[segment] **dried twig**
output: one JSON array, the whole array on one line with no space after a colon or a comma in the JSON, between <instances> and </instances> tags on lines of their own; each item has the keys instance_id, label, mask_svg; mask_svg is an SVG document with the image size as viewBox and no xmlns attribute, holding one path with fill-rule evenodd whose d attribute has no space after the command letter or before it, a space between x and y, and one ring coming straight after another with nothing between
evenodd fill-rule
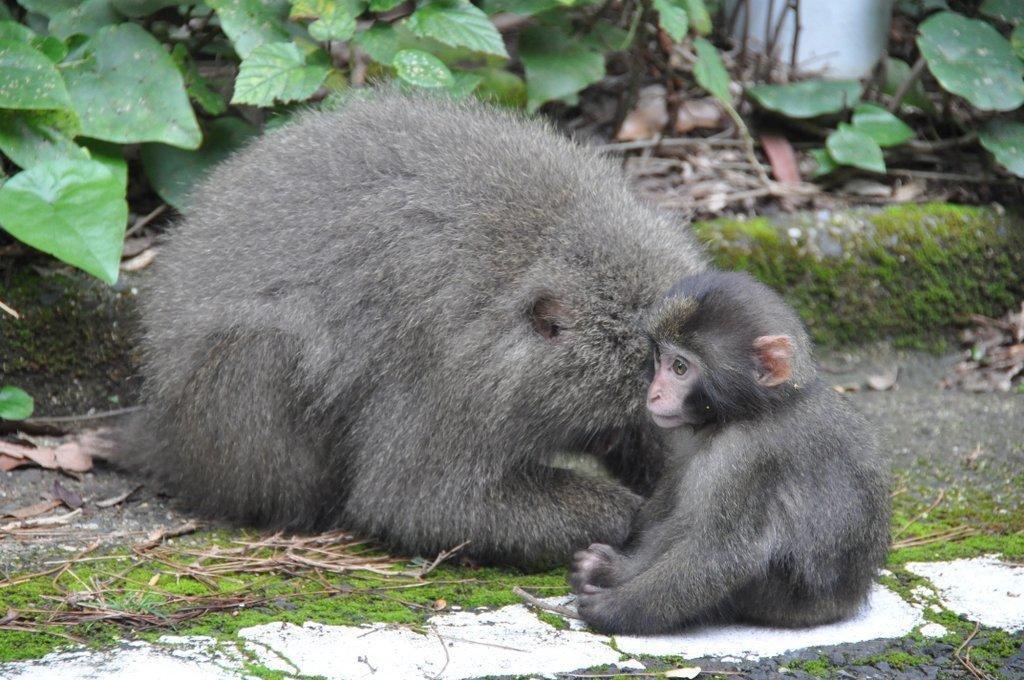
<instances>
[{"instance_id":1,"label":"dried twig","mask_svg":"<svg viewBox=\"0 0 1024 680\"><path fill-rule=\"evenodd\" d=\"M429 565L425 565L418 575L422 578L430 573L443 562L458 553L463 548L471 542L467 540L453 548L439 553Z\"/></svg>"},{"instance_id":2,"label":"dried twig","mask_svg":"<svg viewBox=\"0 0 1024 680\"><path fill-rule=\"evenodd\" d=\"M165 212L168 208L168 204L161 204L149 213L137 219L130 228L126 231L125 235L126 237L134 235L154 220Z\"/></svg>"},{"instance_id":3,"label":"dried twig","mask_svg":"<svg viewBox=\"0 0 1024 680\"><path fill-rule=\"evenodd\" d=\"M932 511L941 503L945 496L946 491L943 487L939 492L935 500L924 510L915 516L900 529L893 534L893 540L907 531L912 525Z\"/></svg>"},{"instance_id":4,"label":"dried twig","mask_svg":"<svg viewBox=\"0 0 1024 680\"><path fill-rule=\"evenodd\" d=\"M566 607L559 605L554 605L546 603L518 586L512 588L512 592L522 599L528 605L534 608L557 614L564 617L581 620L578 614L574 611Z\"/></svg>"},{"instance_id":5,"label":"dried twig","mask_svg":"<svg viewBox=\"0 0 1024 680\"><path fill-rule=\"evenodd\" d=\"M86 414L80 414L64 416L53 416L30 418L21 421L31 425L37 425L67 423L100 419L114 417L129 414L140 410L142 406L132 406L104 411L100 411Z\"/></svg>"},{"instance_id":6,"label":"dried twig","mask_svg":"<svg viewBox=\"0 0 1024 680\"><path fill-rule=\"evenodd\" d=\"M893 99L888 108L890 113L896 113L900 107L904 98L922 73L926 65L926 61L924 57L920 56L909 71L906 77L894 94Z\"/></svg>"},{"instance_id":7,"label":"dried twig","mask_svg":"<svg viewBox=\"0 0 1024 680\"><path fill-rule=\"evenodd\" d=\"M987 680L988 676L971 661L969 648L965 656L961 654L963 651L976 636L980 629L980 623L976 623L975 627L971 633L957 649L954 653L954 658L977 680Z\"/></svg>"},{"instance_id":8,"label":"dried twig","mask_svg":"<svg viewBox=\"0 0 1024 680\"><path fill-rule=\"evenodd\" d=\"M140 484L120 494L94 502L93 505L99 508L105 508L117 505L125 501L143 486Z\"/></svg>"},{"instance_id":9,"label":"dried twig","mask_svg":"<svg viewBox=\"0 0 1024 680\"><path fill-rule=\"evenodd\" d=\"M133 548L136 552L148 550L155 547L167 539L192 533L196 531L200 528L199 524L193 520L189 520L183 524L173 528L166 527L155 530L149 534L145 540L136 544Z\"/></svg>"},{"instance_id":10,"label":"dried twig","mask_svg":"<svg viewBox=\"0 0 1024 680\"><path fill-rule=\"evenodd\" d=\"M0 310L10 315L16 319L20 319L19 313L13 308L4 303L1 299L0 302Z\"/></svg>"}]
</instances>

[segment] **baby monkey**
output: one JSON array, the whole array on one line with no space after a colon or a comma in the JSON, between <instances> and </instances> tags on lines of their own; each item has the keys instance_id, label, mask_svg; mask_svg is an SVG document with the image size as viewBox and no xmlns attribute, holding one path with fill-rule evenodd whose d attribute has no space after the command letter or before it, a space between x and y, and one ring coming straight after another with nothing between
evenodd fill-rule
<instances>
[{"instance_id":1,"label":"baby monkey","mask_svg":"<svg viewBox=\"0 0 1024 680\"><path fill-rule=\"evenodd\" d=\"M649 331L654 350L654 369L646 401L651 418L668 439L670 455L667 471L640 512L625 554L601 543L576 553L570 580L578 595L579 614L593 627L607 633L660 633L692 624L733 621L792 627L822 624L853 615L864 600L888 547L890 509L888 475L869 426L817 375L807 334L795 312L774 291L745 274L713 271L681 279L651 313Z\"/></svg>"}]
</instances>

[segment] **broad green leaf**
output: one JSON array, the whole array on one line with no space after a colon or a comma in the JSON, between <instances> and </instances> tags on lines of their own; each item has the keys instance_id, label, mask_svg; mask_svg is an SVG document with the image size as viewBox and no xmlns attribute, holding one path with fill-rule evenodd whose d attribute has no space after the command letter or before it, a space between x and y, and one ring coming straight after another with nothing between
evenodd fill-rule
<instances>
[{"instance_id":1,"label":"broad green leaf","mask_svg":"<svg viewBox=\"0 0 1024 680\"><path fill-rule=\"evenodd\" d=\"M477 72L483 75L483 79L476 91L476 95L480 100L511 108L524 108L527 102L526 85L521 77L506 70L498 68L489 68Z\"/></svg>"},{"instance_id":2,"label":"broad green leaf","mask_svg":"<svg viewBox=\"0 0 1024 680\"><path fill-rule=\"evenodd\" d=\"M689 29L689 19L686 10L675 0L653 0L652 5L658 13L658 26L676 42L680 42L686 35Z\"/></svg>"},{"instance_id":3,"label":"broad green leaf","mask_svg":"<svg viewBox=\"0 0 1024 680\"><path fill-rule=\"evenodd\" d=\"M168 7L185 4L189 4L180 0L112 0L113 7L120 13L128 17L136 18L148 16L161 9Z\"/></svg>"},{"instance_id":4,"label":"broad green leaf","mask_svg":"<svg viewBox=\"0 0 1024 680\"><path fill-rule=\"evenodd\" d=\"M119 178L103 163L93 160L76 160L62 159L39 164L12 177L0 189L0 225L17 239L83 270L111 284L117 281L121 250L127 218L127 205Z\"/></svg>"},{"instance_id":5,"label":"broad green leaf","mask_svg":"<svg viewBox=\"0 0 1024 680\"><path fill-rule=\"evenodd\" d=\"M28 168L43 162L65 158L86 160L90 155L71 140L80 132L80 123L72 111L23 111L7 110L0 112L0 150L17 165L23 168Z\"/></svg>"},{"instance_id":6,"label":"broad green leaf","mask_svg":"<svg viewBox=\"0 0 1024 680\"><path fill-rule=\"evenodd\" d=\"M868 135L880 146L884 148L901 144L914 137L914 131L901 120L883 108L872 104L863 103L856 106L852 118L852 124L855 129Z\"/></svg>"},{"instance_id":7,"label":"broad green leaf","mask_svg":"<svg viewBox=\"0 0 1024 680\"><path fill-rule=\"evenodd\" d=\"M1024 22L1015 27L1011 35L1010 41L1015 53L1020 59L1024 60Z\"/></svg>"},{"instance_id":8,"label":"broad green leaf","mask_svg":"<svg viewBox=\"0 0 1024 680\"><path fill-rule=\"evenodd\" d=\"M697 54L697 61L694 66L694 75L699 85L728 107L732 107L732 97L729 87L731 79L716 48L704 38L695 38L694 43Z\"/></svg>"},{"instance_id":9,"label":"broad green leaf","mask_svg":"<svg viewBox=\"0 0 1024 680\"><path fill-rule=\"evenodd\" d=\"M29 43L37 36L32 30L23 25L13 21L0 21L0 41L12 40L16 42Z\"/></svg>"},{"instance_id":10,"label":"broad green leaf","mask_svg":"<svg viewBox=\"0 0 1024 680\"><path fill-rule=\"evenodd\" d=\"M116 177L123 194L127 187L127 163L124 157L124 150L122 146L108 142L90 139L84 141L84 145L87 149L92 159L105 165Z\"/></svg>"},{"instance_id":11,"label":"broad green leaf","mask_svg":"<svg viewBox=\"0 0 1024 680\"><path fill-rule=\"evenodd\" d=\"M1006 119L994 119L986 122L979 130L979 139L983 147L993 154L997 161L1008 170L1019 177L1024 177L1024 123L1018 121Z\"/></svg>"},{"instance_id":12,"label":"broad green leaf","mask_svg":"<svg viewBox=\"0 0 1024 680\"><path fill-rule=\"evenodd\" d=\"M214 120L206 127L202 146L197 151L187 151L160 144L146 144L141 147L141 156L144 168L152 186L163 199L181 212L187 212L188 194L212 167L223 160L234 151L257 135L255 128L238 118L225 117Z\"/></svg>"},{"instance_id":13,"label":"broad green leaf","mask_svg":"<svg viewBox=\"0 0 1024 680\"><path fill-rule=\"evenodd\" d=\"M356 19L342 6L336 3L330 3L330 7L315 21L308 28L310 35L315 39L320 41L337 40L349 40L356 32Z\"/></svg>"},{"instance_id":14,"label":"broad green leaf","mask_svg":"<svg viewBox=\"0 0 1024 680\"><path fill-rule=\"evenodd\" d=\"M374 12L385 12L395 8L405 0L369 0L369 9Z\"/></svg>"},{"instance_id":15,"label":"broad green leaf","mask_svg":"<svg viewBox=\"0 0 1024 680\"><path fill-rule=\"evenodd\" d=\"M79 57L69 63L64 72L73 105L81 121L83 135L103 140L124 143L157 141L185 148L195 148L201 143L201 134L185 90L182 77L171 57L154 37L136 24L124 23L102 29L83 45Z\"/></svg>"},{"instance_id":16,"label":"broad green leaf","mask_svg":"<svg viewBox=\"0 0 1024 680\"><path fill-rule=\"evenodd\" d=\"M985 0L981 5L979 9L980 13L1007 23L1015 25L1024 23L1024 3L1020 0Z\"/></svg>"},{"instance_id":17,"label":"broad green leaf","mask_svg":"<svg viewBox=\"0 0 1024 680\"><path fill-rule=\"evenodd\" d=\"M375 61L382 64L391 64L396 53L404 48L402 39L394 26L380 23L376 23L372 26L356 35L355 40L364 51Z\"/></svg>"},{"instance_id":18,"label":"broad green leaf","mask_svg":"<svg viewBox=\"0 0 1024 680\"><path fill-rule=\"evenodd\" d=\"M839 129L829 135L826 141L826 147L830 156L836 163L851 166L870 171L884 173L885 167L882 151L878 144L868 135L845 124L840 124Z\"/></svg>"},{"instance_id":19,"label":"broad green leaf","mask_svg":"<svg viewBox=\"0 0 1024 680\"><path fill-rule=\"evenodd\" d=\"M237 54L244 59L248 57L256 47L264 44L281 42L289 39L289 35L283 24L288 12L288 3L278 0L208 0L207 4L215 10L223 31L229 38Z\"/></svg>"},{"instance_id":20,"label":"broad green leaf","mask_svg":"<svg viewBox=\"0 0 1024 680\"><path fill-rule=\"evenodd\" d=\"M519 55L525 71L527 86L527 109L531 114L546 102L574 97L580 91L604 77L605 73L604 55L579 43L559 29L549 26L534 26L523 30L520 35Z\"/></svg>"},{"instance_id":21,"label":"broad green leaf","mask_svg":"<svg viewBox=\"0 0 1024 680\"><path fill-rule=\"evenodd\" d=\"M0 387L0 419L7 420L22 420L31 416L34 409L34 402L31 396L22 389L10 385Z\"/></svg>"},{"instance_id":22,"label":"broad green leaf","mask_svg":"<svg viewBox=\"0 0 1024 680\"><path fill-rule=\"evenodd\" d=\"M504 57L508 57L504 42L499 32L484 12L467 1L461 0L434 0L418 8L407 20L406 24L412 32L423 37L432 38L444 44L457 47L464 47L477 52Z\"/></svg>"},{"instance_id":23,"label":"broad green leaf","mask_svg":"<svg viewBox=\"0 0 1024 680\"><path fill-rule=\"evenodd\" d=\"M54 64L46 55L25 43L12 40L0 40L0 108L15 109L61 109L70 108L71 104L65 84Z\"/></svg>"},{"instance_id":24,"label":"broad green leaf","mask_svg":"<svg viewBox=\"0 0 1024 680\"><path fill-rule=\"evenodd\" d=\"M175 62L184 79L186 90L189 96L193 100L209 115L216 116L223 114L227 108L226 98L218 91L213 90L199 72L194 62L189 55L187 48L183 43L177 43L171 53L171 57Z\"/></svg>"},{"instance_id":25,"label":"broad green leaf","mask_svg":"<svg viewBox=\"0 0 1024 680\"><path fill-rule=\"evenodd\" d=\"M232 103L270 106L274 101L285 102L308 99L320 86L328 74L329 67L319 64L309 64L297 46L290 42L265 43L256 48L242 61L236 82Z\"/></svg>"},{"instance_id":26,"label":"broad green leaf","mask_svg":"<svg viewBox=\"0 0 1024 680\"><path fill-rule=\"evenodd\" d=\"M500 13L511 13L526 16L531 16L542 13L560 6L559 0L484 0L482 7L486 14L493 15Z\"/></svg>"},{"instance_id":27,"label":"broad green leaf","mask_svg":"<svg viewBox=\"0 0 1024 680\"><path fill-rule=\"evenodd\" d=\"M37 13L49 18L60 12L70 9L80 4L83 0L18 0L18 4L30 11Z\"/></svg>"},{"instance_id":28,"label":"broad green leaf","mask_svg":"<svg viewBox=\"0 0 1024 680\"><path fill-rule=\"evenodd\" d=\"M885 60L885 81L882 88L883 92L891 97L895 95L911 73L911 67L904 61L890 57ZM935 113L935 106L927 97L919 77L903 97L901 106L912 106L926 112Z\"/></svg>"},{"instance_id":29,"label":"broad green leaf","mask_svg":"<svg viewBox=\"0 0 1024 680\"><path fill-rule=\"evenodd\" d=\"M454 80L451 72L441 60L429 53L421 50L408 49L399 51L395 56L392 62L397 74L402 80L417 86L427 88L452 87Z\"/></svg>"},{"instance_id":30,"label":"broad green leaf","mask_svg":"<svg viewBox=\"0 0 1024 680\"><path fill-rule=\"evenodd\" d=\"M13 21L0 21L0 42L8 40L29 44L49 58L51 62L58 63L67 55L68 49L61 40L51 36L38 36L30 28Z\"/></svg>"},{"instance_id":31,"label":"broad green leaf","mask_svg":"<svg viewBox=\"0 0 1024 680\"><path fill-rule=\"evenodd\" d=\"M712 22L710 14L703 0L686 0L687 11L694 28L699 35L705 36L711 33L712 27Z\"/></svg>"},{"instance_id":32,"label":"broad green leaf","mask_svg":"<svg viewBox=\"0 0 1024 680\"><path fill-rule=\"evenodd\" d=\"M121 15L115 11L111 4L111 0L86 0L80 4L70 9L54 14L51 18L48 27L50 33L62 39L66 39L74 35L93 35L104 27L119 23L122 19Z\"/></svg>"},{"instance_id":33,"label":"broad green leaf","mask_svg":"<svg viewBox=\"0 0 1024 680\"><path fill-rule=\"evenodd\" d=\"M606 22L598 22L589 33L581 39L581 44L605 52L613 52L625 50L631 43L634 36L630 31L625 30Z\"/></svg>"},{"instance_id":34,"label":"broad green leaf","mask_svg":"<svg viewBox=\"0 0 1024 680\"><path fill-rule=\"evenodd\" d=\"M942 12L931 17L920 25L917 43L932 73L945 89L966 99L979 109L1004 111L1018 108L1024 101L1024 64L1018 59L1008 41L990 24L951 12Z\"/></svg>"},{"instance_id":35,"label":"broad green leaf","mask_svg":"<svg viewBox=\"0 0 1024 680\"><path fill-rule=\"evenodd\" d=\"M9 20L13 18L10 9L5 5L0 5L0 19Z\"/></svg>"},{"instance_id":36,"label":"broad green leaf","mask_svg":"<svg viewBox=\"0 0 1024 680\"><path fill-rule=\"evenodd\" d=\"M812 173L812 177L817 178L828 174L836 170L839 166L832 158L825 147L820 149L812 149L808 152L816 163L816 167Z\"/></svg>"},{"instance_id":37,"label":"broad green leaf","mask_svg":"<svg viewBox=\"0 0 1024 680\"><path fill-rule=\"evenodd\" d=\"M760 85L748 89L749 94L765 108L793 118L809 118L830 113L836 113L854 105L858 102L862 93L862 86L857 81L806 81L783 85Z\"/></svg>"},{"instance_id":38,"label":"broad green leaf","mask_svg":"<svg viewBox=\"0 0 1024 680\"><path fill-rule=\"evenodd\" d=\"M453 83L449 86L448 91L453 99L460 100L465 98L472 94L483 81L484 77L476 72L458 71L452 71Z\"/></svg>"}]
</instances>

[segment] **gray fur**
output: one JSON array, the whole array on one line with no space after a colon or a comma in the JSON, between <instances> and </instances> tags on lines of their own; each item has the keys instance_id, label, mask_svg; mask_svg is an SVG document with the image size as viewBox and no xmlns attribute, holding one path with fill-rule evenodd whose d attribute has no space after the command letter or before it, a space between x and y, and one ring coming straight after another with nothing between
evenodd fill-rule
<instances>
[{"instance_id":1,"label":"gray fur","mask_svg":"<svg viewBox=\"0 0 1024 680\"><path fill-rule=\"evenodd\" d=\"M676 339L716 364L744 365L754 336L785 334L795 339L794 374L789 384L771 388L785 397L754 411L692 429L680 428L665 432L672 451L669 470L639 514L637 531L626 554L600 544L577 554L571 581L578 592L580 614L594 627L609 633L657 633L705 622L738 620L778 626L812 626L851 616L862 603L888 548L890 505L888 470L869 425L817 376L802 323L776 294L748 277L734 274L702 274L693 290L709 289L748 310L722 305L716 311L731 310L727 318L702 318L700 329L680 328ZM654 313L655 327L664 333L664 320L673 318L671 310ZM739 345L725 336L744 339Z\"/></svg>"},{"instance_id":2,"label":"gray fur","mask_svg":"<svg viewBox=\"0 0 1024 680\"><path fill-rule=\"evenodd\" d=\"M249 523L300 530L341 526L379 538L398 551L429 555L470 540L466 553L479 560L537 567L561 563L589 541L622 542L641 499L625 487L548 466L554 452L613 433L625 446L644 441L635 431L641 419L646 340L641 324L644 313L679 277L704 269L705 258L688 231L638 202L613 164L557 135L546 125L476 104L402 95L386 90L355 98L336 112L307 112L291 125L269 134L218 167L196 193L190 213L171 233L144 299L146 411L129 439L124 462L147 471L200 512ZM540 299L555 299L570 315L559 338L545 339L534 330L530 311ZM651 450L625 454L619 447L619 466Z\"/></svg>"}]
</instances>

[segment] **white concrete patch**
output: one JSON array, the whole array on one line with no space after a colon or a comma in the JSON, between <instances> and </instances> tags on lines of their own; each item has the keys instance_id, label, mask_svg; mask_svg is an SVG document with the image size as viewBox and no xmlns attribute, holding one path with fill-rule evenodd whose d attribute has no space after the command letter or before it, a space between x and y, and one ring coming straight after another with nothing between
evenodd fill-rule
<instances>
[{"instance_id":1,"label":"white concrete patch","mask_svg":"<svg viewBox=\"0 0 1024 680\"><path fill-rule=\"evenodd\" d=\"M879 585L875 585L861 611L852 620L806 629L783 629L737 625L701 627L681 634L649 637L616 636L618 649L628 654L677 655L690 658L731 656L752 659L774 656L799 649L859 642L882 638L897 638L907 634L924 621L920 611L902 600L899 595Z\"/></svg>"},{"instance_id":2,"label":"white concrete patch","mask_svg":"<svg viewBox=\"0 0 1024 680\"><path fill-rule=\"evenodd\" d=\"M928 638L936 638L944 636L948 633L947 628L937 623L932 622L925 625L920 628L919 631L922 636Z\"/></svg>"},{"instance_id":3,"label":"white concrete patch","mask_svg":"<svg viewBox=\"0 0 1024 680\"><path fill-rule=\"evenodd\" d=\"M909 563L904 566L914 574L927 578L940 592L940 599L947 608L985 626L996 627L1012 632L1024 629L1024 566L1007 564L993 555L969 559L961 559L947 562Z\"/></svg>"},{"instance_id":4,"label":"white concrete patch","mask_svg":"<svg viewBox=\"0 0 1024 680\"><path fill-rule=\"evenodd\" d=\"M118 647L101 651L72 651L51 653L38 660L0 664L0 676L7 680L122 680L141 678L148 680L217 680L240 677L242 665L239 656L218 650L214 639L205 636L169 637L160 640L174 643L168 646L139 642L125 643Z\"/></svg>"},{"instance_id":5,"label":"white concrete patch","mask_svg":"<svg viewBox=\"0 0 1024 680\"><path fill-rule=\"evenodd\" d=\"M402 627L379 624L357 627L307 623L301 627L291 624L269 624L240 630L240 637L255 643L250 649L265 666L283 669L279 656L285 658L304 675L318 675L329 679L388 678L443 678L449 680L498 675L554 674L604 664L618 664L620 654L607 645L607 637L573 630L559 630L540 620L523 605L511 605L495 611L479 613L459 612L431 617L425 634ZM636 668L636 662L623 665Z\"/></svg>"}]
</instances>

